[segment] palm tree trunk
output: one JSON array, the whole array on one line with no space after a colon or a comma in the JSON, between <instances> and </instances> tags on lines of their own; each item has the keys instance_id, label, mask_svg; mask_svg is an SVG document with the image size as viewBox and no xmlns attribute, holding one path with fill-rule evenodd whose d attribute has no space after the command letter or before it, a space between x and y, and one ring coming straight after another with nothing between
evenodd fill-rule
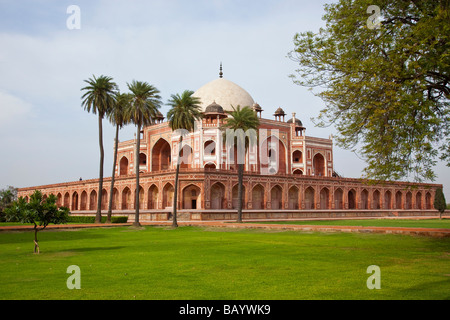
<instances>
[{"instance_id":1,"label":"palm tree trunk","mask_svg":"<svg viewBox=\"0 0 450 320\"><path fill-rule=\"evenodd\" d=\"M135 222L132 224L135 226L140 226L139 219L139 196L140 192L139 177L139 164L140 144L140 125L137 125L137 139L135 157L135 162L136 182L136 188L135 209Z\"/></svg>"},{"instance_id":2,"label":"palm tree trunk","mask_svg":"<svg viewBox=\"0 0 450 320\"><path fill-rule=\"evenodd\" d=\"M117 161L118 140L119 130L119 125L117 125L116 128L115 140L114 155L113 165L111 183L110 190L110 194L108 208L107 218L106 223L111 223L112 209L113 194L115 179L115 169Z\"/></svg>"},{"instance_id":3,"label":"palm tree trunk","mask_svg":"<svg viewBox=\"0 0 450 320\"><path fill-rule=\"evenodd\" d=\"M178 150L177 162L176 173L174 191L173 213L173 220L172 227L176 228L177 226L178 228L177 219L177 208L178 188L178 182L180 163L180 159L181 147L183 139L182 135L180 138Z\"/></svg>"},{"instance_id":4,"label":"palm tree trunk","mask_svg":"<svg viewBox=\"0 0 450 320\"><path fill-rule=\"evenodd\" d=\"M101 205L102 201L103 179L103 174L104 156L103 141L102 124L102 120L103 116L99 113L99 119L98 117L99 127L99 140L100 154L99 185L99 190L97 195L98 199L97 204L97 209L95 221L97 223L101 223Z\"/></svg>"},{"instance_id":5,"label":"palm tree trunk","mask_svg":"<svg viewBox=\"0 0 450 320\"><path fill-rule=\"evenodd\" d=\"M242 209L243 189L243 178L244 164L238 164L238 215L237 222L240 223L242 222Z\"/></svg>"}]
</instances>

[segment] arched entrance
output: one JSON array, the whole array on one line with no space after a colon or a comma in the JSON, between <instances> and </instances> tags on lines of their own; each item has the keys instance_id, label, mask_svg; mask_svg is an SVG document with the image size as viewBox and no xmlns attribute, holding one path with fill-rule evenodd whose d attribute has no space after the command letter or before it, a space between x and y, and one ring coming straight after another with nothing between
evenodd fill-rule
<instances>
[{"instance_id":1,"label":"arched entrance","mask_svg":"<svg viewBox=\"0 0 450 320\"><path fill-rule=\"evenodd\" d=\"M329 192L328 188L323 188L320 192L320 209L329 209Z\"/></svg>"},{"instance_id":2,"label":"arched entrance","mask_svg":"<svg viewBox=\"0 0 450 320\"><path fill-rule=\"evenodd\" d=\"M122 192L122 210L126 210L131 209L131 205L132 201L131 200L132 195L131 194L131 190L127 187L125 187Z\"/></svg>"},{"instance_id":3,"label":"arched entrance","mask_svg":"<svg viewBox=\"0 0 450 320\"><path fill-rule=\"evenodd\" d=\"M84 210L83 211L88 209L87 192L85 191L84 190L81 194L81 199L80 210Z\"/></svg>"},{"instance_id":4,"label":"arched entrance","mask_svg":"<svg viewBox=\"0 0 450 320\"><path fill-rule=\"evenodd\" d=\"M356 191L354 189L350 189L348 193L348 205L349 209L356 209Z\"/></svg>"},{"instance_id":5,"label":"arched entrance","mask_svg":"<svg viewBox=\"0 0 450 320\"><path fill-rule=\"evenodd\" d=\"M377 190L376 189L373 193L373 208L376 209L381 209L381 196L379 191Z\"/></svg>"},{"instance_id":6,"label":"arched entrance","mask_svg":"<svg viewBox=\"0 0 450 320\"><path fill-rule=\"evenodd\" d=\"M200 188L194 185L191 185L184 188L182 193L183 197L183 209L200 209L201 207L201 192Z\"/></svg>"},{"instance_id":7,"label":"arched entrance","mask_svg":"<svg viewBox=\"0 0 450 320\"><path fill-rule=\"evenodd\" d=\"M369 195L367 190L365 188L361 193L361 209L369 209Z\"/></svg>"},{"instance_id":8,"label":"arched entrance","mask_svg":"<svg viewBox=\"0 0 450 320\"><path fill-rule=\"evenodd\" d=\"M277 185L273 187L271 191L271 209L275 209L275 210L279 209L283 209L282 204L282 190L280 186Z\"/></svg>"},{"instance_id":9,"label":"arched entrance","mask_svg":"<svg viewBox=\"0 0 450 320\"><path fill-rule=\"evenodd\" d=\"M64 196L64 200L63 205L65 207L70 208L70 196L68 192L66 192Z\"/></svg>"},{"instance_id":10,"label":"arched entrance","mask_svg":"<svg viewBox=\"0 0 450 320\"><path fill-rule=\"evenodd\" d=\"M168 183L164 186L163 191L163 196L162 209L168 208L172 208L173 207L173 203L174 189L173 185L169 183Z\"/></svg>"},{"instance_id":11,"label":"arched entrance","mask_svg":"<svg viewBox=\"0 0 450 320\"><path fill-rule=\"evenodd\" d=\"M412 209L412 194L411 192L407 192L405 198L405 209L407 210Z\"/></svg>"},{"instance_id":12,"label":"arched entrance","mask_svg":"<svg viewBox=\"0 0 450 320\"><path fill-rule=\"evenodd\" d=\"M210 203L211 209L222 209L226 208L225 190L225 186L221 183L217 182L211 187L210 196Z\"/></svg>"},{"instance_id":13,"label":"arched entrance","mask_svg":"<svg viewBox=\"0 0 450 320\"><path fill-rule=\"evenodd\" d=\"M391 190L390 192L389 190L385 192L384 201L384 208L387 209L392 209L392 195Z\"/></svg>"},{"instance_id":14,"label":"arched entrance","mask_svg":"<svg viewBox=\"0 0 450 320\"><path fill-rule=\"evenodd\" d=\"M343 192L344 191L340 188L339 188L335 190L334 197L335 205L335 209L344 209Z\"/></svg>"},{"instance_id":15,"label":"arched entrance","mask_svg":"<svg viewBox=\"0 0 450 320\"><path fill-rule=\"evenodd\" d=\"M264 197L264 188L262 185L258 184L252 190L252 208L255 209L263 209L265 208L264 203L265 202Z\"/></svg>"},{"instance_id":16,"label":"arched entrance","mask_svg":"<svg viewBox=\"0 0 450 320\"><path fill-rule=\"evenodd\" d=\"M315 209L315 192L313 188L312 187L308 187L305 191L304 193L304 197L305 209L309 210L314 209Z\"/></svg>"},{"instance_id":17,"label":"arched entrance","mask_svg":"<svg viewBox=\"0 0 450 320\"><path fill-rule=\"evenodd\" d=\"M114 187L113 191L112 208L112 210L116 210L118 209L119 199L119 193L116 187L115 189Z\"/></svg>"},{"instance_id":18,"label":"arched entrance","mask_svg":"<svg viewBox=\"0 0 450 320\"><path fill-rule=\"evenodd\" d=\"M299 200L298 202L299 194L299 190L296 186L292 186L289 190L288 195L288 208L291 210L295 210L299 209Z\"/></svg>"},{"instance_id":19,"label":"arched entrance","mask_svg":"<svg viewBox=\"0 0 450 320\"><path fill-rule=\"evenodd\" d=\"M139 209L143 209L144 205L143 206L144 200L144 190L142 186L139 186ZM137 207L136 204L136 197L133 198L134 202L135 208ZM136 194L136 189L135 191L135 196Z\"/></svg>"},{"instance_id":20,"label":"arched entrance","mask_svg":"<svg viewBox=\"0 0 450 320\"><path fill-rule=\"evenodd\" d=\"M108 206L108 197L107 192L104 188L102 191L101 210L107 210Z\"/></svg>"},{"instance_id":21,"label":"arched entrance","mask_svg":"<svg viewBox=\"0 0 450 320\"><path fill-rule=\"evenodd\" d=\"M151 157L152 155L152 171L158 171L167 170L170 168L171 160L171 149L170 145L166 140L161 138L158 141L153 147Z\"/></svg>"},{"instance_id":22,"label":"arched entrance","mask_svg":"<svg viewBox=\"0 0 450 320\"><path fill-rule=\"evenodd\" d=\"M238 209L239 199L239 195L238 191L239 187L237 183L232 189L232 208L234 209ZM246 190L244 185L243 184L242 199L242 207L244 210L245 206L245 198Z\"/></svg>"},{"instance_id":23,"label":"arched entrance","mask_svg":"<svg viewBox=\"0 0 450 320\"><path fill-rule=\"evenodd\" d=\"M158 189L156 185L152 185L148 190L147 208L150 209L157 209L158 207Z\"/></svg>"},{"instance_id":24,"label":"arched entrance","mask_svg":"<svg viewBox=\"0 0 450 320\"><path fill-rule=\"evenodd\" d=\"M89 210L96 210L97 206L97 194L96 190L92 190L90 194L89 201Z\"/></svg>"},{"instance_id":25,"label":"arched entrance","mask_svg":"<svg viewBox=\"0 0 450 320\"><path fill-rule=\"evenodd\" d=\"M421 192L417 192L416 195L416 204L415 208L418 209L423 209L422 202L422 194Z\"/></svg>"},{"instance_id":26,"label":"arched entrance","mask_svg":"<svg viewBox=\"0 0 450 320\"><path fill-rule=\"evenodd\" d=\"M75 191L72 195L72 205L71 210L73 211L77 211L78 209L78 193Z\"/></svg>"},{"instance_id":27,"label":"arched entrance","mask_svg":"<svg viewBox=\"0 0 450 320\"><path fill-rule=\"evenodd\" d=\"M325 162L324 158L322 154L319 153L314 156L313 161L314 175L317 176L325 176Z\"/></svg>"},{"instance_id":28,"label":"arched entrance","mask_svg":"<svg viewBox=\"0 0 450 320\"><path fill-rule=\"evenodd\" d=\"M403 199L401 191L397 191L395 195L395 209L403 209Z\"/></svg>"}]
</instances>

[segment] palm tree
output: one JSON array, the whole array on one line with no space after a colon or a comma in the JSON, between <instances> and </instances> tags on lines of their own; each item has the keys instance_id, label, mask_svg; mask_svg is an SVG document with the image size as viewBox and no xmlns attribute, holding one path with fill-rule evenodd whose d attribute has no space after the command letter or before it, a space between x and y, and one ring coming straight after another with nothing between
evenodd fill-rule
<instances>
[{"instance_id":1,"label":"palm tree","mask_svg":"<svg viewBox=\"0 0 450 320\"><path fill-rule=\"evenodd\" d=\"M137 134L136 132L137 139L135 157L136 185L136 202L135 219L134 226L140 226L139 219L139 193L140 189L139 180L139 165L140 141L141 127L153 124L157 114L158 110L162 104L159 90L146 82L136 81L133 80L131 84L127 83L128 87L131 92L131 101L126 113L126 118L137 126Z\"/></svg>"},{"instance_id":2,"label":"palm tree","mask_svg":"<svg viewBox=\"0 0 450 320\"><path fill-rule=\"evenodd\" d=\"M121 93L117 92L116 97L116 102L112 110L107 115L110 122L116 127L113 163L112 176L111 180L110 193L108 208L107 218L106 223L111 223L113 194L114 196L115 171L117 160L118 140L120 127L121 128L128 123L125 117L125 110L129 107L131 99L131 95L127 93Z\"/></svg>"},{"instance_id":3,"label":"palm tree","mask_svg":"<svg viewBox=\"0 0 450 320\"><path fill-rule=\"evenodd\" d=\"M183 136L188 132L192 132L194 129L194 125L195 121L201 119L203 115L200 104L201 103L200 98L192 96L194 92L186 89L180 96L179 94L171 95L171 99L167 103L171 108L167 114L169 125L173 131L179 130L180 136L178 147L177 162L175 182L173 203L173 220L172 227L178 227L177 220L177 206L178 184L178 180L180 164L180 158Z\"/></svg>"},{"instance_id":4,"label":"palm tree","mask_svg":"<svg viewBox=\"0 0 450 320\"><path fill-rule=\"evenodd\" d=\"M226 111L231 116L227 118L226 122L221 129L227 129L227 139L230 132L233 136L233 143L237 143L238 181L238 215L237 222L242 222L242 210L243 188L243 180L245 156L246 152L249 147L249 144L256 142L257 136L256 131L259 125L259 119L254 111L250 107L246 106L242 108L238 105L235 109L232 105L233 111Z\"/></svg>"},{"instance_id":5,"label":"palm tree","mask_svg":"<svg viewBox=\"0 0 450 320\"><path fill-rule=\"evenodd\" d=\"M115 94L117 86L113 81L111 77L101 75L99 78L94 77L84 81L89 85L81 89L82 91L86 91L82 97L82 105L87 112L91 112L98 115L99 136L100 158L99 187L96 216L95 220L96 224L101 222L101 207L103 184L103 171L104 159L103 138L102 121L104 117L115 104Z\"/></svg>"}]
</instances>

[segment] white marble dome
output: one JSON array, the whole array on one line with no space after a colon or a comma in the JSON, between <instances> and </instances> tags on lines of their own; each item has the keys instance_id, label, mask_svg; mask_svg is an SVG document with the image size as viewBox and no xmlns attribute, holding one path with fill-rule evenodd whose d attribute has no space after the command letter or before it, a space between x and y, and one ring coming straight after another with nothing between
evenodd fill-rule
<instances>
[{"instance_id":1,"label":"white marble dome","mask_svg":"<svg viewBox=\"0 0 450 320\"><path fill-rule=\"evenodd\" d=\"M232 105L236 108L239 104L242 108L246 106L253 107L254 101L248 92L236 84L223 78L219 78L210 82L203 86L192 95L201 99L201 105L203 112L211 104L214 102L222 107L226 111L232 111Z\"/></svg>"}]
</instances>

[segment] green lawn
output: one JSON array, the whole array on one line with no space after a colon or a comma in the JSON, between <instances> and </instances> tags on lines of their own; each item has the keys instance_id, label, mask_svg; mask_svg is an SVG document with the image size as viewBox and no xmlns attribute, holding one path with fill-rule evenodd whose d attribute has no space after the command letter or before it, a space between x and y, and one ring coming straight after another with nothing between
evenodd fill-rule
<instances>
[{"instance_id":1,"label":"green lawn","mask_svg":"<svg viewBox=\"0 0 450 320\"><path fill-rule=\"evenodd\" d=\"M443 228L450 229L450 219L422 219L418 220L406 219L365 219L345 220L339 219L341 220L318 220L292 221L275 221L247 222L250 223L281 224L313 225L347 226L377 227L401 227L424 228Z\"/></svg>"},{"instance_id":2,"label":"green lawn","mask_svg":"<svg viewBox=\"0 0 450 320\"><path fill-rule=\"evenodd\" d=\"M236 299L281 299L285 300L314 299L450 299L450 239L386 234L320 233L309 232L245 230L222 228L182 227L175 229L160 227L146 227L139 229L128 227L82 229L74 231L45 231L39 235L41 254L33 254L33 234L29 232L0 232L0 298L5 299L199 299L231 300ZM70 290L66 287L67 269L71 265L78 265L81 271L81 290ZM369 290L366 285L369 275L365 272L370 265L378 265L381 271L381 290Z\"/></svg>"}]
</instances>

